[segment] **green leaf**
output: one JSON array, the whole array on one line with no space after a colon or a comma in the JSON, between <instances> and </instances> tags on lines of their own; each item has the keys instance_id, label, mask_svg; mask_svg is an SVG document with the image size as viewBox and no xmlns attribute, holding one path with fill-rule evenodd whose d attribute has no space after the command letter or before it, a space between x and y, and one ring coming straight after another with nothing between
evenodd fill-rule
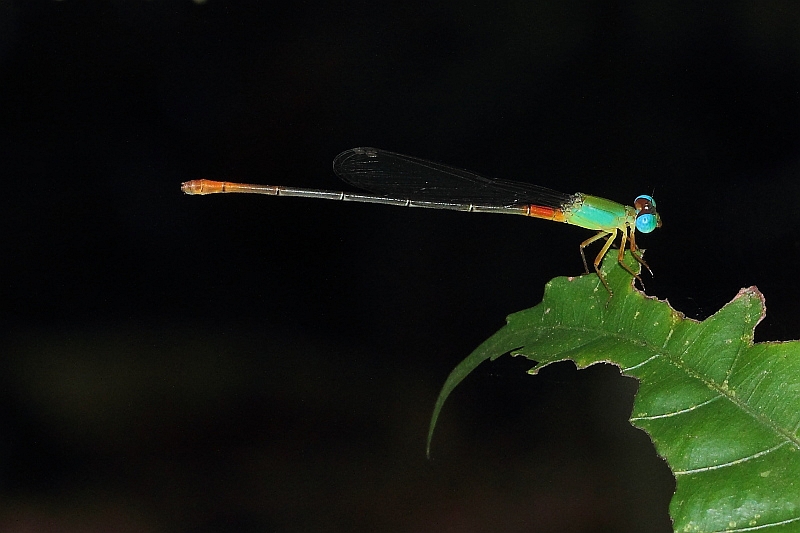
<instances>
[{"instance_id":1,"label":"green leaf","mask_svg":"<svg viewBox=\"0 0 800 533\"><path fill-rule=\"evenodd\" d=\"M602 267L615 296L610 298L596 275L555 278L547 284L542 304L508 316L506 326L489 338L450 373L437 400L429 429L428 451L436 422L447 396L479 363L510 353L537 361L530 374L555 361L572 360L580 368L603 361L618 365L625 375L636 377L640 383L630 422L650 435L658 453L666 460L676 479L676 490L669 508L676 532L800 532L800 341L753 344L754 327L765 317L764 298L755 287L744 289L716 314L701 323L687 318L665 303L634 290L631 276L616 263L616 254L610 252ZM626 253L625 261L634 270L639 265Z\"/></svg>"}]
</instances>

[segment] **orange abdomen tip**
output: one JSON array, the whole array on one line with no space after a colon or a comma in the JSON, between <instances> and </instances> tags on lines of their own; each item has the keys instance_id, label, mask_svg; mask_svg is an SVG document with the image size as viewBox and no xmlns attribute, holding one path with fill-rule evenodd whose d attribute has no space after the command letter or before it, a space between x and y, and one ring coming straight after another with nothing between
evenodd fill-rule
<instances>
[{"instance_id":1,"label":"orange abdomen tip","mask_svg":"<svg viewBox=\"0 0 800 533\"><path fill-rule=\"evenodd\" d=\"M181 185L181 189L185 194L194 195L200 195L224 192L225 187L225 183L221 182L203 179L193 180L185 182Z\"/></svg>"}]
</instances>

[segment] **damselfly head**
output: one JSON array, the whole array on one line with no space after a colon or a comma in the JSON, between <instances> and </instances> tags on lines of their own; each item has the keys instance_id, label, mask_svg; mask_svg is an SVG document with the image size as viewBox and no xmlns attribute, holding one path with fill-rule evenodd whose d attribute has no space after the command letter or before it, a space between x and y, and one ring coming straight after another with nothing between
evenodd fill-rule
<instances>
[{"instance_id":1,"label":"damselfly head","mask_svg":"<svg viewBox=\"0 0 800 533\"><path fill-rule=\"evenodd\" d=\"M636 229L643 233L648 233L661 226L661 220L659 215L656 210L656 202L650 195L639 195L634 202L634 208L636 212Z\"/></svg>"}]
</instances>

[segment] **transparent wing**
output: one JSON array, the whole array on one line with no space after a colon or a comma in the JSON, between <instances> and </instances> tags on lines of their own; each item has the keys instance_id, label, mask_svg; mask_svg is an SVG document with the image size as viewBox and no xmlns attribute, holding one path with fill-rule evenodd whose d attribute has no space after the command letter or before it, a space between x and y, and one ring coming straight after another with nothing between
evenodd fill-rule
<instances>
[{"instance_id":1,"label":"transparent wing","mask_svg":"<svg viewBox=\"0 0 800 533\"><path fill-rule=\"evenodd\" d=\"M355 187L380 195L415 200L506 206L530 204L558 208L569 201L572 195L559 192L539 186L501 179L489 179L468 171L414 157L373 148L362 147L344 151L335 158L333 164L335 173L345 182Z\"/></svg>"}]
</instances>

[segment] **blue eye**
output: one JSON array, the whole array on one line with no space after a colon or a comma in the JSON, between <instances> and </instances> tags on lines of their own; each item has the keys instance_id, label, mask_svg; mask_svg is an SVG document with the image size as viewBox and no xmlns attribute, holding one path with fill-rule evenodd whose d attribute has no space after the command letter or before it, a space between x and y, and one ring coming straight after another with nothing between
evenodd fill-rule
<instances>
[{"instance_id":1,"label":"blue eye","mask_svg":"<svg viewBox=\"0 0 800 533\"><path fill-rule=\"evenodd\" d=\"M657 226L657 220L655 216L651 214L642 214L636 218L636 229L643 233L649 233L653 231Z\"/></svg>"}]
</instances>

